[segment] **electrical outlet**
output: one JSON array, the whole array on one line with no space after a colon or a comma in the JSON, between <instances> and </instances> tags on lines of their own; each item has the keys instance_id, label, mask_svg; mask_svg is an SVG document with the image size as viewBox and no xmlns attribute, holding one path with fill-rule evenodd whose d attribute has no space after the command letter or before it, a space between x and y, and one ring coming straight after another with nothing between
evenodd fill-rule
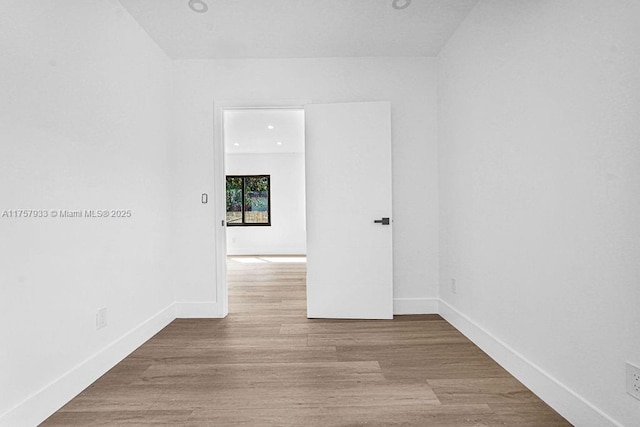
<instances>
[{"instance_id":1,"label":"electrical outlet","mask_svg":"<svg viewBox=\"0 0 640 427\"><path fill-rule=\"evenodd\" d=\"M451 282L450 287L451 293L456 294L457 294L457 284L456 279L452 278L451 277Z\"/></svg>"},{"instance_id":2,"label":"electrical outlet","mask_svg":"<svg viewBox=\"0 0 640 427\"><path fill-rule=\"evenodd\" d=\"M96 313L96 330L102 329L103 328L107 326L107 308L100 308Z\"/></svg>"},{"instance_id":3,"label":"electrical outlet","mask_svg":"<svg viewBox=\"0 0 640 427\"><path fill-rule=\"evenodd\" d=\"M640 401L640 368L637 367L629 363L626 363L626 377L627 393Z\"/></svg>"}]
</instances>

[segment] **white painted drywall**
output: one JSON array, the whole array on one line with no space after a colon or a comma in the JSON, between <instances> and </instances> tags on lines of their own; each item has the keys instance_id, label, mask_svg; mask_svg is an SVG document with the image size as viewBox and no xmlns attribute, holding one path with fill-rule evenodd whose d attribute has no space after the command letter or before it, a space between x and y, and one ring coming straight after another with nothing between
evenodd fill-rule
<instances>
[{"instance_id":1,"label":"white painted drywall","mask_svg":"<svg viewBox=\"0 0 640 427\"><path fill-rule=\"evenodd\" d=\"M304 153L286 153L262 154L254 153L252 154L227 154L225 166L227 175L270 175L271 203L271 226L253 226L227 227L227 253L231 255L269 255L306 254Z\"/></svg>"},{"instance_id":2,"label":"white painted drywall","mask_svg":"<svg viewBox=\"0 0 640 427\"><path fill-rule=\"evenodd\" d=\"M33 209L48 211L49 218L0 218L0 424L15 426L38 424L41 413L30 406L29 413L16 416L6 414L67 374L173 303L168 257L171 201L169 169L171 72L170 61L117 1L44 0L36 1L3 1L0 11L0 210ZM63 209L131 209L132 218L51 218L51 211ZM34 405L45 411L55 411L56 399L88 383L76 376L72 386ZM106 306L108 327L96 331L96 310Z\"/></svg>"},{"instance_id":3,"label":"white painted drywall","mask_svg":"<svg viewBox=\"0 0 640 427\"><path fill-rule=\"evenodd\" d=\"M640 363L640 189L640 2L586 0L522 2L481 0L442 52L439 73L439 114L441 299L602 412L625 427L640 423L640 402L625 394L625 361ZM584 414L565 413L575 425L606 425ZM450 291L450 278L457 278L457 294Z\"/></svg>"},{"instance_id":4,"label":"white painted drywall","mask_svg":"<svg viewBox=\"0 0 640 427\"><path fill-rule=\"evenodd\" d=\"M216 301L213 203L202 205L199 198L202 192L213 193L214 166L213 145L214 136L213 119L215 101L252 104L256 102L308 99L318 103L386 100L392 103L394 246L394 298L405 298L413 303L438 296L438 237L436 79L436 59L419 58L328 58L324 59L275 59L200 61L175 61L174 86L176 97L176 127L177 148L174 157L176 172L174 181L176 270L181 274L176 279L176 296L178 301Z\"/></svg>"}]
</instances>

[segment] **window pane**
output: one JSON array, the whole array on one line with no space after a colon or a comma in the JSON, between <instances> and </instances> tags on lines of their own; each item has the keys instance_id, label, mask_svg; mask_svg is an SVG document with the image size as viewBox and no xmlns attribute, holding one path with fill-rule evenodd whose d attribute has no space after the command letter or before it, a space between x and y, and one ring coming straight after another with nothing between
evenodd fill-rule
<instances>
[{"instance_id":1,"label":"window pane","mask_svg":"<svg viewBox=\"0 0 640 427\"><path fill-rule=\"evenodd\" d=\"M252 224L269 224L269 178L266 176L256 176L254 177L245 177L245 223Z\"/></svg>"},{"instance_id":2,"label":"window pane","mask_svg":"<svg viewBox=\"0 0 640 427\"><path fill-rule=\"evenodd\" d=\"M227 223L242 223L242 177L226 177L226 201Z\"/></svg>"}]
</instances>

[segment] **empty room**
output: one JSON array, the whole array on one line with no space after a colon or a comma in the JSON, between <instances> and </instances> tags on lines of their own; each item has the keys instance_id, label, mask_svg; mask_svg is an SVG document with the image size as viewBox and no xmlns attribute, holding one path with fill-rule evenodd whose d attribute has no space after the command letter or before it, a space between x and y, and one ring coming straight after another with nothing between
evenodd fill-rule
<instances>
[{"instance_id":1,"label":"empty room","mask_svg":"<svg viewBox=\"0 0 640 427\"><path fill-rule=\"evenodd\" d=\"M186 426L640 426L640 0L1 0L0 13L0 427L157 425Z\"/></svg>"}]
</instances>

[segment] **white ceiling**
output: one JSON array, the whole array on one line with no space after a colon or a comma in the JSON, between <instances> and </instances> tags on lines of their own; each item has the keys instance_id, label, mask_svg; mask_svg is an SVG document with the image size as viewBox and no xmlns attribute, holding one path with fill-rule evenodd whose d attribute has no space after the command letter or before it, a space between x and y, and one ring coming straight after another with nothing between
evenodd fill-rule
<instances>
[{"instance_id":1,"label":"white ceiling","mask_svg":"<svg viewBox=\"0 0 640 427\"><path fill-rule=\"evenodd\" d=\"M245 109L241 110L224 110L224 137L226 154L263 153L304 153L304 110L298 109Z\"/></svg>"},{"instance_id":2,"label":"white ceiling","mask_svg":"<svg viewBox=\"0 0 640 427\"><path fill-rule=\"evenodd\" d=\"M407 9L397 10L392 7L392 0L203 0L208 6L207 13L195 13L188 6L189 0L119 0L123 5L166 53L173 59L351 57L374 56L436 56L478 0L413 0Z\"/></svg>"}]
</instances>

